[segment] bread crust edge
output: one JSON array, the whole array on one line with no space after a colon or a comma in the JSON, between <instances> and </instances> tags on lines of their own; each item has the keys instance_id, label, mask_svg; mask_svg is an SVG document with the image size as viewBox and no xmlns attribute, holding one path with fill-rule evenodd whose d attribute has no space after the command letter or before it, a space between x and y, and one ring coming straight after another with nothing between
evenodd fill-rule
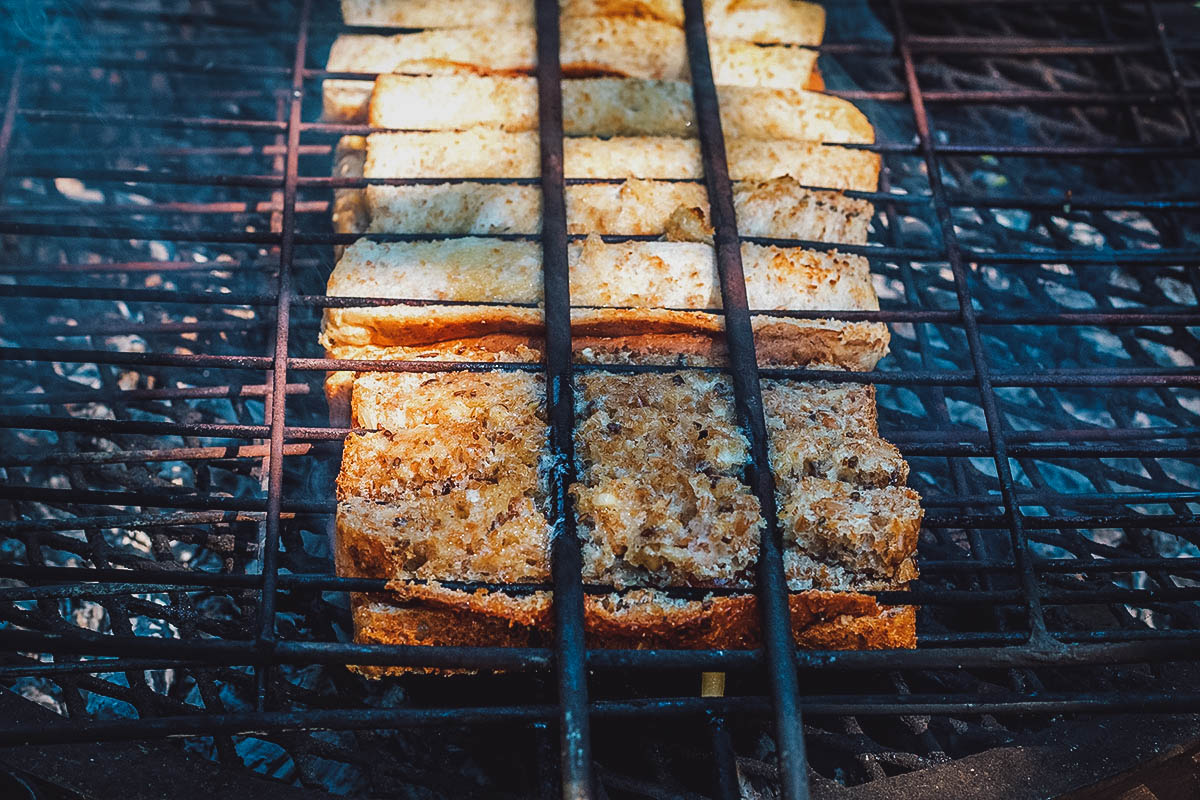
<instances>
[{"instance_id":1,"label":"bread crust edge","mask_svg":"<svg viewBox=\"0 0 1200 800\"><path fill-rule=\"evenodd\" d=\"M548 647L553 626L550 593L516 597L497 592L467 592L430 585L407 585L396 582L393 593L351 596L356 642L366 644L462 647ZM753 594L711 597L702 601L679 602L653 590L635 590L645 596L629 607L613 607L611 595L588 595L585 600L584 626L589 649L676 649L743 650L760 646L757 599ZM794 642L802 649L833 650L913 649L916 645L915 606L883 606L870 596L858 593L809 590L788 594ZM370 680L413 673L446 674L465 670L425 667L350 665L351 670Z\"/></svg>"}]
</instances>

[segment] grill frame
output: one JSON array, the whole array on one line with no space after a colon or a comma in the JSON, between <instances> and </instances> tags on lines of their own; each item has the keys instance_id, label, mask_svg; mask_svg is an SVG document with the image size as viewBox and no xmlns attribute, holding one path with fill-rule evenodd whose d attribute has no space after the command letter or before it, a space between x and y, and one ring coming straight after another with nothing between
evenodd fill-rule
<instances>
[{"instance_id":1,"label":"grill frame","mask_svg":"<svg viewBox=\"0 0 1200 800\"><path fill-rule=\"evenodd\" d=\"M347 430L286 426L287 400L306 384L289 383L289 373L333 370L542 369L541 365L378 363L291 357L288 343L291 307L398 302L295 294L292 283L296 246L353 242L354 236L299 232L295 223L299 189L413 181L360 181L299 175L303 133L368 133L369 127L302 122L305 82L335 75L307 67L311 0L303 0L291 69L278 68L293 90L276 122L131 114L104 122L275 132L283 175L152 176L137 170L78 170L65 177L278 189L280 230L271 233L82 226L2 221L0 233L28 236L135 238L278 246L281 266L274 293L241 296L192 294L169 290L112 289L112 299L274 306L275 347L271 356L186 355L17 347L0 347L0 360L153 365L258 370L271 376L258 388L272 409L265 425L206 425L1 415L0 426L98 433L115 431L266 439L266 498L186 501L165 493L90 493L96 503L195 509L213 521L261 522L265 533L260 575L133 573L102 568L0 567L1 576L50 586L0 589L0 601L78 597L215 584L258 591L260 618L251 641L195 641L78 636L3 629L0 641L13 650L117 655L121 663L0 667L0 676L163 668L179 662L255 666L258 712L81 724L67 729L0 728L0 744L77 741L304 727L354 728L505 719L559 721L565 794L586 797L591 781L586 732L588 716L707 712L719 742L725 714L775 712L780 732L800 733L795 670L939 668L1131 663L1193 658L1200 631L1157 631L1127 638L1100 631L1077 638L1051 634L1044 619L1043 602L1195 600L1200 590L1118 590L1047 592L1038 576L1049 566L1031 552L1026 529L1115 527L1194 528L1197 514L1028 516L1019 511L1030 499L1011 474L1010 456L1056 452L1039 442L1094 441L1104 447L1066 446L1060 452L1148 455L1135 430L1118 426L1107 443L1092 430L1015 433L1004 428L994 390L1022 386L1069 387L1200 386L1196 369L1085 369L1028 374L992 370L981 334L983 324L1195 325L1200 313L1155 310L1025 314L976 311L965 264L1053 263L1199 266L1200 253L1187 248L1139 253L1076 251L996 254L960 246L950 209L973 198L952 195L942 183L942 156L980 152L1070 158L1199 158L1200 140L1189 88L1180 74L1174 45L1162 29L1157 0L1145 2L1153 36L1141 43L1009 43L1003 55L1154 52L1166 61L1172 80L1172 91L1148 96L1137 93L923 92L915 58L922 52L969 52L979 45L913 38L905 25L906 6L938 5L938 0L890 0L907 92L838 92L851 100L908 101L918 130L916 145L882 143L869 149L922 158L931 177L928 197L900 197L888 191L860 194L877 203L929 203L935 209L943 251L888 245L859 248L873 260L945 260L953 272L958 311L925 309L839 314L848 319L960 325L966 331L973 370L928 369L851 375L810 369L760 371L764 377L790 376L905 386L970 387L979 392L987 424L982 436L947 430L941 439L901 442L907 455L974 455L994 460L1000 496L962 505L1000 507L1001 514L930 515L927 526L1004 529L1013 541L1014 563L929 564L925 568L1014 571L1019 589L882 595L891 601L1005 603L1025 610L1031 630L974 642L949 634L938 649L896 652L787 652L782 577L770 568L760 582L768 632L766 653L584 651L578 563L556 543L554 588L561 604L556 647L519 649L394 647L278 640L275 599L284 588L378 591L385 582L279 572L281 514L330 512L328 505L284 500L283 465L289 450L340 441ZM560 701L557 705L413 710L271 711L270 674L275 665L289 662L558 669ZM1188 123L1190 143L1183 145L1012 147L939 144L928 122L926 103L1024 104L1062 101L1095 104L1177 105ZM668 698L642 702L588 701L586 669L757 669L767 665L773 680L774 698ZM551 114L541 122L546 220L544 231L548 340L547 372L569 389L571 371L591 368L570 363L564 254L567 235L561 210L562 164L549 168L562 125ZM737 367L755 373L743 283L738 304L736 228L718 226L719 260L737 390L753 435L757 377L736 378ZM899 696L804 699L808 713L981 713L992 707L975 697L947 695L906 700ZM1088 694L995 703L997 710L1200 709L1200 693ZM702 59L691 59L697 114L716 218L729 197L728 179L710 153L722 151L715 94ZM12 171L8 157L16 118L81 122L83 116L19 107L24 68L19 62L9 83L0 138L0 192L7 177L38 177L35 170ZM554 108L556 15L539 4L539 83L542 108ZM43 522L42 528L183 524L178 515L115 516ZM780 747L786 797L804 797L803 740ZM1200 198L1168 195L1117 199L1117 204L1176 211L1200 209ZM275 30L255 20L150 12L159 21ZM16 286L17 296L66 299L104 296L91 287ZM556 453L570 453L570 391L554 408ZM1075 571L1169 567L1173 574L1200 567L1141 559L1120 565L1057 565ZM689 51L705 52L699 1L687 0ZM24 500L55 498L54 489L4 488ZM0 521L0 534L39 528L33 520ZM878 48L841 43L822 47L824 53L851 54ZM1064 198L1019 199L1022 207L1061 207ZM1070 204L1111 208L1111 197L1070 198ZM1171 427L1162 438L1195 439L1197 432ZM1183 445L1177 457L1195 458L1200 447ZM1131 503L1129 492L1096 499ZM228 66L231 75L260 69ZM755 452L761 475L766 450ZM774 497L764 486L765 510Z\"/></svg>"}]
</instances>

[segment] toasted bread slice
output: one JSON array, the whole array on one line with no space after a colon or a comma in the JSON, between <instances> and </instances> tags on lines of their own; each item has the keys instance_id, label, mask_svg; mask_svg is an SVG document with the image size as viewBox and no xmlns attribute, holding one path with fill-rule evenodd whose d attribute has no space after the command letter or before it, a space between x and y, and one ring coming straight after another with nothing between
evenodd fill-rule
<instances>
[{"instance_id":1,"label":"toasted bread slice","mask_svg":"<svg viewBox=\"0 0 1200 800\"><path fill-rule=\"evenodd\" d=\"M439 587L416 587L398 582L393 592L371 596L351 595L356 640L362 643L424 646L523 647L552 645L551 592L515 597L502 592L462 592ZM676 599L659 590L644 589L618 594L586 595L584 623L588 647L594 648L647 649L749 649L761 646L760 616L755 595L714 596L701 600ZM788 604L796 646L808 649L910 649L916 646L914 606L883 606L869 596L858 593L811 591L791 593ZM446 673L451 670L398 667L360 666L352 669L373 680L414 672Z\"/></svg>"},{"instance_id":2,"label":"toasted bread slice","mask_svg":"<svg viewBox=\"0 0 1200 800\"><path fill-rule=\"evenodd\" d=\"M397 132L369 134L363 175L368 178L432 178L455 179L488 178L538 178L540 169L538 135L532 132L511 133L479 128L452 132ZM881 160L877 153L813 142L732 138L726 141L730 177L735 181L763 181L789 176L805 186L832 189L871 191L876 190ZM566 178L704 180L704 169L698 140L673 137L578 137L564 139L564 169Z\"/></svg>"},{"instance_id":3,"label":"toasted bread slice","mask_svg":"<svg viewBox=\"0 0 1200 800\"><path fill-rule=\"evenodd\" d=\"M393 594L357 600L357 639L400 644L531 644L546 631L549 596L457 591L407 581L470 580L492 583L545 582L549 569L547 522L542 502L546 489L534 474L546 444L541 378L523 373L452 373L434 375L382 374L360 377L354 386L354 425L380 428L348 439L339 485L337 560L340 574L396 578ZM673 585L751 589L761 527L757 501L738 477L746 459L746 439L733 421L731 391L726 378L687 370L666 374L616 375L590 372L577 378L576 444L580 480L571 487L584 553L584 582L635 590L588 598L588 634L595 646L748 647L758 640L753 598L742 594L686 601L649 589ZM893 470L884 486L872 465L895 451L875 434L872 388L863 386L766 382L773 455L791 444L777 440L779 431L812 433L807 459L816 464L838 462L837 445L822 438L842 419L860 447L880 452L859 470L844 459L836 478L794 478L787 469L780 473L780 521L785 533L785 560L798 642L819 647L910 647L914 642L912 609L885 609L860 592L901 586L915 575L911 559L921 515L917 496L902 485L905 470ZM390 475L389 464L405 457L415 462Z\"/></svg>"},{"instance_id":4,"label":"toasted bread slice","mask_svg":"<svg viewBox=\"0 0 1200 800\"><path fill-rule=\"evenodd\" d=\"M374 75L392 73L416 75L533 75L535 67L535 31L532 25L497 24L484 27L419 31L391 36L346 34L336 37L326 65L329 72L370 74L370 79L334 78L323 83L324 116L331 121L365 121ZM561 26L560 62L566 77L613 76L675 80L690 79L683 32L678 27L658 20L628 17L565 18ZM784 44L762 46L749 41L715 38L709 41L714 77L718 85L763 86L784 89L806 86L818 56L814 49Z\"/></svg>"},{"instance_id":5,"label":"toasted bread slice","mask_svg":"<svg viewBox=\"0 0 1200 800\"><path fill-rule=\"evenodd\" d=\"M417 28L451 28L513 24L534 25L534 0L342 0L342 17L347 25ZM820 44L823 37L825 18L823 7L815 3L783 0L709 0L704 4L706 25L711 36L739 39L762 43ZM560 0L562 17L628 16L653 19L682 27L684 18L681 0Z\"/></svg>"},{"instance_id":6,"label":"toasted bread slice","mask_svg":"<svg viewBox=\"0 0 1200 800\"><path fill-rule=\"evenodd\" d=\"M374 127L410 130L460 130L476 126L490 126L513 132L538 130L537 86L535 78L467 75L418 76L381 74L375 83L369 106L369 124ZM562 81L564 134L571 136L658 136L693 137L697 135L690 83L628 78L593 78ZM724 135L737 138L784 139L868 145L874 141L874 130L863 114L851 102L825 94L795 89L724 86L718 90Z\"/></svg>"},{"instance_id":7,"label":"toasted bread slice","mask_svg":"<svg viewBox=\"0 0 1200 800\"><path fill-rule=\"evenodd\" d=\"M395 186L373 184L358 192L362 199L354 207L355 228L337 227L338 232L428 234L537 234L541 228L541 190L538 186L467 182L430 185ZM607 235L664 235L671 241L711 241L708 198L701 183L631 179L618 182L568 185L565 190L568 232ZM734 183L734 201L739 233L745 236L784 238L833 243L866 244L874 208L869 202L833 191L808 190L789 176L766 181L745 181Z\"/></svg>"},{"instance_id":8,"label":"toasted bread slice","mask_svg":"<svg viewBox=\"0 0 1200 800\"><path fill-rule=\"evenodd\" d=\"M467 238L419 243L379 243L362 240L348 248L330 278L327 290L331 296L399 298L450 302L446 304L398 305L326 309L321 340L328 349L344 345L418 345L497 333L541 335L541 249L533 242ZM718 278L711 246L697 243L653 242L605 243L595 238L569 247L573 304L572 329L582 336L628 336L632 334L720 334L723 329ZM753 310L792 309L821 311L878 309L867 263L862 257L794 248L765 247L746 243L742 249L749 301ZM759 314L752 320L757 336L775 356L799 359L791 363L823 363L869 370L886 351L889 333L883 323L843 322L833 319L795 319ZM498 304L473 305L486 299Z\"/></svg>"},{"instance_id":9,"label":"toasted bread slice","mask_svg":"<svg viewBox=\"0 0 1200 800\"><path fill-rule=\"evenodd\" d=\"M490 373L379 373L360 376L354 387L351 420L355 427L379 429L347 437L337 485L338 498L337 535L346 563L418 578L494 579L510 582L547 578L549 535L539 468L547 442L543 380L540 375L494 372Z\"/></svg>"}]
</instances>

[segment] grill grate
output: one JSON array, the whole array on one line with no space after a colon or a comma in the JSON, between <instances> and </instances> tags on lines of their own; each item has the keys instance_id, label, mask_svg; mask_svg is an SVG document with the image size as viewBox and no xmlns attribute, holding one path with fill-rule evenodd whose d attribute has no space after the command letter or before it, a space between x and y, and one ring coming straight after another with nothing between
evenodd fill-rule
<instances>
[{"instance_id":1,"label":"grill grate","mask_svg":"<svg viewBox=\"0 0 1200 800\"><path fill-rule=\"evenodd\" d=\"M243 8L86 4L82 21L55 7L45 20L10 19L0 132L2 413L0 556L0 678L69 714L76 725L0 727L0 744L152 738L176 733L210 738L215 756L314 785L356 789L397 776L453 797L502 787L515 794L595 796L735 796L737 779L777 784L787 798L805 796L807 739L815 793L830 782L866 783L995 745L1064 714L1200 710L1200 696L1166 662L1194 660L1200 633L1200 375L1195 368L1200 136L1190 93L1200 89L1195 10L1183 3L890 0L874 7L893 35L851 35L821 47L833 91L862 105L880 131L885 183L876 193L875 243L852 249L869 257L885 310L838 315L890 323L895 353L870 375L767 369L761 374L877 383L883 432L905 453L928 511L921 544L922 581L909 593L880 596L922 604L916 652L790 652L777 550L764 548L765 652L584 651L581 586L573 536L558 536L554 553L558 630L554 648L410 648L351 645L337 592L381 589L383 582L332 577L328 553L331 471L344 431L321 424L324 371L463 369L463 365L341 362L317 357L315 329L322 307L401 302L323 297L331 246L357 238L328 232L329 191L370 181L327 177L334 140L369 127L313 122L321 79L356 76L311 67L340 27L330 11L305 0ZM548 378L563 388L553 409L556 452L571 458L571 371L567 303L556 13L539 2L539 95L541 119ZM762 455L761 410L732 213L716 235L739 411L758 445L754 486L768 509L773 496ZM688 0L688 43L715 224L730 196L698 1ZM535 674L367 686L338 669L344 663L535 669ZM508 754L543 763L560 736L561 772L467 760L461 780L436 775L461 741L480 747L496 724L517 731ZM696 670L730 672L728 698L694 697ZM862 4L829 4L831 25L872 19ZM450 732L431 743L377 730L433 725ZM571 531L565 474L558 476L559 520ZM675 749L626 767L630 750L663 751ZM774 717L774 739L762 739L762 717ZM379 762L355 754L368 741Z\"/></svg>"}]
</instances>

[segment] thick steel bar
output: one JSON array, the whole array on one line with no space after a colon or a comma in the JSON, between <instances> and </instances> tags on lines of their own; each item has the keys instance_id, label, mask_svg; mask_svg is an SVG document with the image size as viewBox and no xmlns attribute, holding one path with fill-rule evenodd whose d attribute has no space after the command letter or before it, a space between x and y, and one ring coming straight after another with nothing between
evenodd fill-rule
<instances>
[{"instance_id":1,"label":"thick steel bar","mask_svg":"<svg viewBox=\"0 0 1200 800\"><path fill-rule=\"evenodd\" d=\"M705 716L709 728L713 751L714 784L716 791L713 796L714 800L738 800L742 795L738 785L736 761L736 756L731 735L724 717L710 713Z\"/></svg>"},{"instance_id":2,"label":"thick steel bar","mask_svg":"<svg viewBox=\"0 0 1200 800\"><path fill-rule=\"evenodd\" d=\"M41 223L10 221L0 221L0 233L25 236L106 239L118 240L139 239L153 239L166 241L238 244L277 244L280 236L270 232L230 232L225 230L187 231L176 228L65 225L53 223Z\"/></svg>"},{"instance_id":3,"label":"thick steel bar","mask_svg":"<svg viewBox=\"0 0 1200 800\"><path fill-rule=\"evenodd\" d=\"M230 398L239 397L265 397L268 393L268 387L264 384L251 385L233 385L182 387L155 389L54 391L40 392L0 393L0 406L55 405L99 402L112 403L124 403L140 401L164 401L190 399ZM306 395L311 393L312 387L308 384L293 383L287 385L287 394L292 395Z\"/></svg>"},{"instance_id":4,"label":"thick steel bar","mask_svg":"<svg viewBox=\"0 0 1200 800\"><path fill-rule=\"evenodd\" d=\"M225 446L99 451L59 451L28 453L13 453L0 456L0 467L52 466L147 463L174 461L236 461L242 459L260 460L269 453L269 445L231 445ZM313 442L286 444L284 450L285 455L306 455L323 445Z\"/></svg>"},{"instance_id":5,"label":"thick steel bar","mask_svg":"<svg viewBox=\"0 0 1200 800\"><path fill-rule=\"evenodd\" d=\"M53 179L71 177L86 181L156 184L166 184L256 188L277 188L283 185L283 180L280 176L243 174L198 174L130 169L87 168L78 166L55 166L29 165L13 172L14 177L39 178ZM12 213L23 213L24 208L5 209Z\"/></svg>"},{"instance_id":6,"label":"thick steel bar","mask_svg":"<svg viewBox=\"0 0 1200 800\"><path fill-rule=\"evenodd\" d=\"M759 502L764 522L756 571L758 603L771 692L781 798L799 800L809 797L808 772L795 666L790 654L794 648L782 555L782 542L777 520L774 478L771 472L762 395L735 214L733 194L701 0L684 0L685 30L693 100L710 207L725 326L725 337L739 423L748 435L751 450L745 478Z\"/></svg>"},{"instance_id":7,"label":"thick steel bar","mask_svg":"<svg viewBox=\"0 0 1200 800\"><path fill-rule=\"evenodd\" d=\"M255 511L270 511L267 498L235 497L210 493L195 493L187 491L147 490L136 491L67 489L0 485L0 499L9 499L64 504L150 507L204 510ZM333 509L332 504L308 500L283 502L282 509L294 513L327 513ZM29 520L4 520L0 525L20 527Z\"/></svg>"},{"instance_id":8,"label":"thick steel bar","mask_svg":"<svg viewBox=\"0 0 1200 800\"><path fill-rule=\"evenodd\" d=\"M73 286L33 284L7 285L6 298L21 298L73 299L82 300L108 300L122 302L139 302L205 304L234 306L243 305L275 305L275 294L239 294L216 292L191 292L171 290L134 288L122 289L94 286ZM5 352L9 352L15 348L5 348Z\"/></svg>"},{"instance_id":9,"label":"thick steel bar","mask_svg":"<svg viewBox=\"0 0 1200 800\"><path fill-rule=\"evenodd\" d=\"M920 650L880 651L797 651L799 668L814 672L825 669L864 671L1034 667L1038 666L1079 667L1101 664L1150 663L1186 659L1200 639L1200 630L1163 631L1150 629L1057 634L1062 641L1076 644L1063 650L1039 651L1020 644L1024 636L1018 632L940 635L927 634ZM713 651L593 650L588 653L590 669L689 670L717 669L734 671L760 668L762 651ZM131 669L197 669L248 664L254 657L248 649L246 658L211 658L207 661L189 661L178 658L138 659L103 657L80 662L38 663L0 667L0 678L115 672ZM356 646L343 653L318 644L299 643L294 647L285 643L276 654L279 661L306 663L318 660L335 663L378 657L390 651L384 646ZM549 650L525 649L518 668L546 668L550 663ZM463 659L465 654L446 654L450 661ZM400 660L380 663L405 663L406 655L399 653Z\"/></svg>"},{"instance_id":10,"label":"thick steel bar","mask_svg":"<svg viewBox=\"0 0 1200 800\"><path fill-rule=\"evenodd\" d=\"M107 126L126 125L134 127L176 127L191 130L227 130L275 133L286 133L287 123L273 120L226 119L211 117L192 117L177 115L154 115L99 113L92 111L80 111L19 108L17 114L27 122L38 123L75 123L98 124Z\"/></svg>"},{"instance_id":11,"label":"thick steel bar","mask_svg":"<svg viewBox=\"0 0 1200 800\"><path fill-rule=\"evenodd\" d=\"M561 85L559 5L557 0L536 0L536 42L541 191L543 204L542 243L546 362L546 402L550 425L551 474L549 478L551 518L554 526L551 554L554 588L555 656L558 702L555 712L559 726L562 797L566 800L586 800L594 795L584 628L584 601L581 577L582 559L569 488L575 477L571 319L564 178L562 89Z\"/></svg>"},{"instance_id":12,"label":"thick steel bar","mask_svg":"<svg viewBox=\"0 0 1200 800\"><path fill-rule=\"evenodd\" d=\"M182 423L127 419L105 419L81 417L50 417L30 415L0 415L0 428L64 431L69 431L102 435L115 434L170 435L252 439L267 438L270 434L270 425L249 425L218 423ZM284 434L287 439L342 440L349 433L348 429L313 427L284 427Z\"/></svg>"},{"instance_id":13,"label":"thick steel bar","mask_svg":"<svg viewBox=\"0 0 1200 800\"><path fill-rule=\"evenodd\" d=\"M1182 445L1153 442L1143 445L1107 443L1111 441L1143 441L1196 436L1194 431L1184 430L1174 433L1157 430L1139 436L1137 430L1085 430L1047 431L1045 442L1024 436L1029 444L1014 443L1009 449L1010 454L1059 459L1137 457L1147 456L1189 458L1200 456L1200 445ZM96 434L188 435L221 438L265 438L270 429L266 426L213 423L183 423L26 415L0 415L0 428L82 432ZM941 431L884 430L883 434L894 441L906 456L986 456L986 435L983 431L956 429ZM286 437L294 441L338 442L354 429L334 427L288 427L284 428ZM93 456L85 454L78 459L70 454L48 453L41 455L16 455L8 459L0 458L0 463L11 466L56 463L88 462ZM121 461L126 457L120 452L96 456ZM918 385L916 381L883 381L874 382ZM540 365L533 364L522 367L527 370L538 370ZM357 368L354 364L338 365L334 368ZM1060 441L1076 442L1071 445L1049 444ZM194 457L182 453L176 461ZM1071 498L1069 493L1054 496ZM970 385L964 381L950 385ZM1134 501L1139 496L1131 492ZM1113 493L1114 498L1123 493ZM136 454L143 451L127 451Z\"/></svg>"},{"instance_id":14,"label":"thick steel bar","mask_svg":"<svg viewBox=\"0 0 1200 800\"><path fill-rule=\"evenodd\" d=\"M168 583L178 588L187 586L252 588L257 586L256 576L173 569L148 569L136 571L82 567L58 567L9 564L0 566L0 576L31 583L48 582L76 582L82 588L97 582L118 582L126 586L142 582ZM1036 559L1035 566L1039 571L1063 573L1094 574L1156 570L1173 574L1189 574L1200 570L1200 557L1128 557L1086 561L1079 559ZM385 579L348 578L322 573L293 573L279 576L279 585L285 589L303 590L384 591L388 585ZM1013 569L1010 560L991 561L968 560L928 560L922 570L929 575L963 573L984 570L1004 571ZM445 582L472 591L482 588L504 588L539 591L549 587L536 584L496 584ZM207 522L221 523L236 521L227 513L221 512L214 515L179 514L188 523ZM737 593L733 590L697 588L695 593ZM615 591L611 586L590 586L589 591L607 593ZM93 527L106 527L102 522Z\"/></svg>"},{"instance_id":15,"label":"thick steel bar","mask_svg":"<svg viewBox=\"0 0 1200 800\"><path fill-rule=\"evenodd\" d=\"M0 521L0 533L10 534L22 531L69 531L91 529L107 529L125 527L135 529L153 529L239 522L262 522L264 515L262 511L206 511L171 514L143 514L137 513L103 516L84 516L66 519L60 518L47 518L31 520L10 520Z\"/></svg>"},{"instance_id":16,"label":"thick steel bar","mask_svg":"<svg viewBox=\"0 0 1200 800\"><path fill-rule=\"evenodd\" d=\"M182 590L181 586L171 581L169 573L165 576L146 573L141 581L87 582L26 587L0 588L0 602L19 602L50 599L117 597L138 594L156 594ZM1073 605L1120 602L1127 605L1145 607L1158 603L1200 600L1200 588L1188 587L1148 589L1130 589L1111 586L1107 588L1090 588L1043 590L1040 596L1046 605ZM920 585L916 588L903 591L864 591L886 605L976 605L1003 606L1020 605L1023 596L1016 590L949 590ZM281 581L279 585L284 588L312 590L322 587L342 591L388 591L388 582L382 579L332 578L326 581L310 580L301 585L298 581ZM502 591L515 596L553 589L552 584L519 584L441 581L440 586L465 591ZM737 596L745 594L750 590L721 587L664 586L659 589L668 596L682 599L701 600L711 596ZM583 585L586 594L607 596L623 594L631 589L600 585ZM22 571L6 571L20 579L31 580ZM410 585L426 585L424 581L405 581ZM210 588L207 584L195 584L195 589ZM237 582L229 585L245 585Z\"/></svg>"},{"instance_id":17,"label":"thick steel bar","mask_svg":"<svg viewBox=\"0 0 1200 800\"><path fill-rule=\"evenodd\" d=\"M169 241L241 244L277 244L281 236L271 232L230 232L221 230L183 231L176 228L147 227L143 228L90 225L71 225L18 221L0 221L0 233L29 236L90 238L120 240L135 239L155 239ZM964 261L1003 264L1041 264L1154 266L1193 265L1200 264L1200 256L1194 249L1100 250L1037 250L1021 252L989 252L959 248L959 255ZM293 232L293 244L349 244L364 238L379 241L428 241L440 239L468 238L474 234L300 234ZM850 246L843 249L878 258L912 258L929 261L948 260L938 251L891 248L876 245ZM819 244L805 240L760 237L751 237L747 241L784 246L804 246ZM601 239L611 242L655 240L659 237L640 235L604 235ZM493 234L492 238L507 240L530 240L533 234ZM15 286L13 292L26 292L36 287ZM133 297L147 290L129 290ZM569 236L573 240L585 238L580 234ZM73 287L62 287L62 291L69 292ZM42 287L47 290L54 290L60 287Z\"/></svg>"},{"instance_id":18,"label":"thick steel bar","mask_svg":"<svg viewBox=\"0 0 1200 800\"><path fill-rule=\"evenodd\" d=\"M190 272L234 272L250 270L266 272L278 267L277 261L241 261L144 261L63 263L33 262L28 261L0 265L0 273L9 274L83 273L90 274L161 272L165 273ZM216 293L202 293L209 298Z\"/></svg>"},{"instance_id":19,"label":"thick steel bar","mask_svg":"<svg viewBox=\"0 0 1200 800\"><path fill-rule=\"evenodd\" d=\"M1017 666L1055 665L1059 667L1167 661L1190 658L1200 637L1200 630L1163 631L1159 630L1111 631L1103 630L1059 633L1062 642L1078 642L1067 647L1042 647L1029 644L1022 633L999 634L992 632L928 635L920 650L836 651L796 650L797 663L805 669L843 669L862 670L998 668ZM275 642L272 655L277 661L503 669L544 669L552 666L552 651L547 648L442 647L357 644L330 642ZM0 642L22 651L102 656L195 659L208 663L229 665L254 663L265 657L262 650L249 640L183 640L152 637L121 638L84 632L74 635L8 628L0 629ZM592 650L588 652L588 666L604 669L659 669L736 670L762 667L762 650Z\"/></svg>"}]
</instances>

